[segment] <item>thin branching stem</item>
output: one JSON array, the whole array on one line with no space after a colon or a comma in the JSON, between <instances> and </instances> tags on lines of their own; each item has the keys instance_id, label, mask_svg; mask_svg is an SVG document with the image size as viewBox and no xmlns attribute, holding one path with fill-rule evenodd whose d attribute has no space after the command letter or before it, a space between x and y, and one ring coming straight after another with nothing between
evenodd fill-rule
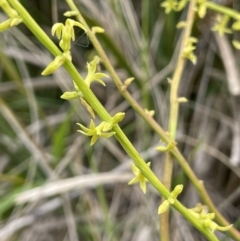
<instances>
[{"instance_id":1,"label":"thin branching stem","mask_svg":"<svg viewBox=\"0 0 240 241\"><path fill-rule=\"evenodd\" d=\"M90 39L97 50L101 58L109 72L115 80L122 93L131 101L131 105L135 107L145 118L151 125L155 129L162 133L163 138L166 142L170 142L170 138L166 134L152 118L144 112L140 106L136 102L127 91L122 90L122 83L113 68L95 35L90 29L75 5L72 0L66 0L72 10L78 12L78 18L86 28ZM113 131L116 133L115 137L135 163L142 173L156 189L160 194L166 198L169 198L170 193L151 170L118 125L113 127ZM98 100L74 66L71 61L66 61L63 66L74 81L78 88L83 93L84 97L101 119L107 122L111 120L111 116ZM18 0L7 0L18 13L27 27L31 30L37 39L55 56L61 55L61 52L51 40L38 25L24 8ZM203 234L208 240L217 241L217 237L207 228L204 227L203 223L199 222L191 212L178 201L176 200L172 206L177 210ZM177 157L180 158L177 148L175 148L170 152ZM188 165L184 170L191 170ZM197 182L198 180L196 177L193 176Z\"/></svg>"},{"instance_id":2,"label":"thin branching stem","mask_svg":"<svg viewBox=\"0 0 240 241\"><path fill-rule=\"evenodd\" d=\"M98 40L96 36L91 31L76 5L72 0L66 0L67 3L72 11L78 12L77 18L87 29L89 38L101 58L102 61L113 80L119 91L128 102L135 111L149 124L156 133L158 133L162 140L167 143L171 143L171 138L151 116L147 114L144 110L126 89L122 90L123 83L118 76L116 72L106 54ZM169 152L175 157L179 164L190 180L195 187L204 203L208 206L211 211L215 213L217 222L222 226L226 226L231 225L221 214L214 205L205 188L202 182L197 177L189 165L187 161L180 152L176 146ZM237 240L240 240L240 234L237 229L233 227L227 232Z\"/></svg>"},{"instance_id":3,"label":"thin branching stem","mask_svg":"<svg viewBox=\"0 0 240 241\"><path fill-rule=\"evenodd\" d=\"M191 33L192 28L194 20L196 1L192 0L189 5L188 13L185 27L183 33L182 41L177 62L175 72L174 70L173 78L170 82L170 110L169 125L169 129L168 129L171 140L175 142L177 128L178 116L179 105L178 96L178 91L181 78L184 68L186 62L186 58L183 58L183 53L186 46ZM173 166L173 158L171 154L167 151L164 164L163 183L168 190L171 190L171 185ZM162 213L160 219L160 240L165 241L170 241L169 235L170 229L169 215L169 211ZM162 202L166 199L162 198Z\"/></svg>"},{"instance_id":4,"label":"thin branching stem","mask_svg":"<svg viewBox=\"0 0 240 241\"><path fill-rule=\"evenodd\" d=\"M228 16L231 17L236 20L240 20L240 16L239 12L233 9L227 8L211 1L207 1L205 4L205 6L209 9L213 10L217 12Z\"/></svg>"},{"instance_id":5,"label":"thin branching stem","mask_svg":"<svg viewBox=\"0 0 240 241\"><path fill-rule=\"evenodd\" d=\"M144 110L126 89L122 90L123 83L118 76L116 72L101 45L95 35L91 31L88 26L85 20L82 16L77 7L72 0L66 0L71 10L78 12L77 19L84 24L87 29L89 30L88 34L89 38L94 46L106 68L113 80L119 91L128 102L135 111L149 124L156 133L158 133L162 140L167 143L171 142L171 138L151 116L146 114ZM180 152L176 146L169 152L175 157L179 164L190 180L195 187L204 203L208 206L211 211L215 213L217 222L223 226L227 226L231 224L221 215L221 214L214 205L205 188L203 184L197 177L189 165L187 161ZM228 231L236 240L240 240L240 234L237 229L233 227Z\"/></svg>"}]
</instances>

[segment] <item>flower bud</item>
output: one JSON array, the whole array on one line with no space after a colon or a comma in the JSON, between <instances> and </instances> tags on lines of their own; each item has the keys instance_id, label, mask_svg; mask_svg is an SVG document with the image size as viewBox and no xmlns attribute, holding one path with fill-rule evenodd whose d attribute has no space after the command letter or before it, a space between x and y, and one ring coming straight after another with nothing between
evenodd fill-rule
<instances>
[{"instance_id":1,"label":"flower bud","mask_svg":"<svg viewBox=\"0 0 240 241\"><path fill-rule=\"evenodd\" d=\"M235 22L234 22L232 26L232 29L235 30L240 30L240 20L239 20Z\"/></svg>"},{"instance_id":2,"label":"flower bud","mask_svg":"<svg viewBox=\"0 0 240 241\"><path fill-rule=\"evenodd\" d=\"M53 36L56 32L56 35L59 40L61 38L62 30L64 29L64 25L61 23L55 23L52 27L52 31L51 32Z\"/></svg>"},{"instance_id":3,"label":"flower bud","mask_svg":"<svg viewBox=\"0 0 240 241\"><path fill-rule=\"evenodd\" d=\"M233 41L232 42L233 46L237 49L240 49L240 42L235 40Z\"/></svg>"},{"instance_id":4,"label":"flower bud","mask_svg":"<svg viewBox=\"0 0 240 241\"><path fill-rule=\"evenodd\" d=\"M112 117L112 121L113 125L117 124L121 121L122 121L125 116L125 113L124 112L120 112L116 114Z\"/></svg>"},{"instance_id":5,"label":"flower bud","mask_svg":"<svg viewBox=\"0 0 240 241\"><path fill-rule=\"evenodd\" d=\"M73 99L79 98L79 94L75 91L71 92L64 92L63 96L62 94L60 98L68 100L72 100Z\"/></svg>"},{"instance_id":6,"label":"flower bud","mask_svg":"<svg viewBox=\"0 0 240 241\"><path fill-rule=\"evenodd\" d=\"M183 188L183 185L181 184L179 185L177 185L171 193L171 197L176 199L178 195L182 192Z\"/></svg>"},{"instance_id":7,"label":"flower bud","mask_svg":"<svg viewBox=\"0 0 240 241\"><path fill-rule=\"evenodd\" d=\"M0 32L6 31L7 30L11 27L11 23L12 19L9 19L1 23L0 24Z\"/></svg>"},{"instance_id":8,"label":"flower bud","mask_svg":"<svg viewBox=\"0 0 240 241\"><path fill-rule=\"evenodd\" d=\"M165 200L159 207L158 210L158 214L161 214L168 210L170 205L168 201L169 200Z\"/></svg>"},{"instance_id":9,"label":"flower bud","mask_svg":"<svg viewBox=\"0 0 240 241\"><path fill-rule=\"evenodd\" d=\"M184 103L188 102L188 99L185 97L180 97L176 99L178 100L177 101L180 103Z\"/></svg>"},{"instance_id":10,"label":"flower bud","mask_svg":"<svg viewBox=\"0 0 240 241\"><path fill-rule=\"evenodd\" d=\"M65 61L65 60L64 56L60 55L61 56L57 56L44 70L41 74L44 75L48 75L56 71Z\"/></svg>"},{"instance_id":11,"label":"flower bud","mask_svg":"<svg viewBox=\"0 0 240 241\"><path fill-rule=\"evenodd\" d=\"M68 11L64 13L64 16L67 17L77 16L78 14L78 12L76 11Z\"/></svg>"},{"instance_id":12,"label":"flower bud","mask_svg":"<svg viewBox=\"0 0 240 241\"><path fill-rule=\"evenodd\" d=\"M103 28L96 26L92 27L91 29L94 34L99 33L104 33L105 31Z\"/></svg>"},{"instance_id":13,"label":"flower bud","mask_svg":"<svg viewBox=\"0 0 240 241\"><path fill-rule=\"evenodd\" d=\"M22 20L18 15L17 17L11 18L8 19L1 23L0 24L0 32L1 32L5 31L14 26L16 26L23 21Z\"/></svg>"}]
</instances>

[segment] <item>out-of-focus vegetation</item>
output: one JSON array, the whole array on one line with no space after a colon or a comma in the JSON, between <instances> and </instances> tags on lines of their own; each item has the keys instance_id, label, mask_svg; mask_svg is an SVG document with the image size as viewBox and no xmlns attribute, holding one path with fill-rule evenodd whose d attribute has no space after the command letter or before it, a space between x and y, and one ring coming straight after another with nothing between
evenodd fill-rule
<instances>
[{"instance_id":1,"label":"out-of-focus vegetation","mask_svg":"<svg viewBox=\"0 0 240 241\"><path fill-rule=\"evenodd\" d=\"M137 186L127 186L128 181L133 177L130 171L130 159L114 138L99 140L93 147L89 147L90 139L76 132L78 128L76 122L89 125L89 113L76 101L68 102L59 98L64 91L72 89L72 81L64 70L60 69L51 76L41 76L41 72L52 59L50 55L23 24L6 32L0 32L0 221L0 240L24 241L31 240L75 241L82 240L128 241L159 240L157 210L161 197L150 187L145 196ZM177 137L178 146L200 179L203 180L214 202L223 215L239 229L240 225L240 190L239 186L240 170L240 52L231 47L231 37L220 37L211 31L215 16L213 12L208 12L204 20L196 19L193 31L194 36L199 39L195 53L198 59L197 64L187 63L180 83L179 96L185 96L189 101L180 107ZM158 1L135 1L117 0L113 1L75 0L90 26L102 26L106 33L98 37L121 79L136 78L128 89L134 98L145 108L155 110L155 119L163 128L167 130L169 111L169 86L167 78L172 76L179 48L180 31L175 26L181 19L185 19L186 12L165 14ZM132 109L122 97L110 79L105 79L106 88L97 83L92 86L93 91L101 102L112 115L119 111L127 113L120 125L130 140L147 161L151 161L152 168L161 180L164 155L154 150L160 139ZM57 22L66 22L63 13L69 9L64 0L38 1L20 1L43 29L51 36L51 26ZM78 28L76 32L77 37L72 47L73 62L83 75L87 75L86 62L90 61L96 53L86 34ZM172 210L171 229L172 240L205 240L176 211ZM186 206L192 207L201 200L181 169L175 164L172 184L184 183L184 191L179 198ZM26 190L41 186L45 188L29 197L22 196L22 203L16 203L16 194L24 193ZM240 12L239 2L230 0L221 3ZM217 233L220 240L232 240L225 235ZM7 19L1 11L0 20ZM240 38L237 33L234 38ZM105 71L103 65L101 71Z\"/></svg>"}]
</instances>

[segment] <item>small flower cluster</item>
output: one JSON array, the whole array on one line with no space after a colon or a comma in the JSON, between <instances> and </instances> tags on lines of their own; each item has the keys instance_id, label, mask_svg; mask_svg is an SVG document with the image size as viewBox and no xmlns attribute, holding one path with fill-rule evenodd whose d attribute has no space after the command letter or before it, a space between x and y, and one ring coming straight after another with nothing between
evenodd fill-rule
<instances>
[{"instance_id":1,"label":"small flower cluster","mask_svg":"<svg viewBox=\"0 0 240 241\"><path fill-rule=\"evenodd\" d=\"M186 5L189 0L179 0L181 1L175 0L168 0L164 1L161 5L164 9L165 7L165 13L167 14L171 12L172 11L181 11Z\"/></svg>"},{"instance_id":2,"label":"small flower cluster","mask_svg":"<svg viewBox=\"0 0 240 241\"><path fill-rule=\"evenodd\" d=\"M230 19L229 16L225 15L225 16L218 15L216 21L217 19L217 23L213 26L211 30L215 32L218 32L219 35L222 36L226 33L231 34L232 32L232 30L227 27L228 24Z\"/></svg>"},{"instance_id":3,"label":"small flower cluster","mask_svg":"<svg viewBox=\"0 0 240 241\"><path fill-rule=\"evenodd\" d=\"M76 26L82 29L86 32L86 31L85 27L81 23L71 19L67 19L65 23L65 25L61 23L57 23L53 25L52 30L52 35L56 34L57 38L60 39L59 45L63 51L64 52L60 55L55 57L55 59L46 67L42 73L42 75L48 75L54 72L62 65L67 61L72 61L71 52L70 54L71 45L71 41L74 41L75 39L74 26Z\"/></svg>"},{"instance_id":4,"label":"small flower cluster","mask_svg":"<svg viewBox=\"0 0 240 241\"><path fill-rule=\"evenodd\" d=\"M82 125L78 123L76 124L80 126L82 130L79 130L77 131L87 136L92 136L91 140L90 145L91 146L95 144L99 137L106 138L108 138L115 134L115 132L111 131L113 127L119 123L121 121L122 121L125 115L125 113L120 112L113 116L110 121L106 122L105 121L101 122L98 126L95 126L95 125L92 119L91 119L89 128L85 127Z\"/></svg>"},{"instance_id":5,"label":"small flower cluster","mask_svg":"<svg viewBox=\"0 0 240 241\"><path fill-rule=\"evenodd\" d=\"M90 86L90 84L94 81L96 81L105 86L105 83L100 79L103 78L108 78L108 75L103 73L96 73L97 65L100 61L99 57L97 56L96 55L90 63L87 63L87 67L88 73L85 79L85 82L89 88ZM82 92L81 92L75 83L73 81L75 90L76 91L66 92L60 97L63 99L70 100L78 98L83 96Z\"/></svg>"},{"instance_id":6,"label":"small flower cluster","mask_svg":"<svg viewBox=\"0 0 240 241\"><path fill-rule=\"evenodd\" d=\"M216 23L214 25L211 29L215 32L218 32L219 35L222 36L225 34L232 34L234 30L235 31L239 31L240 29L240 14L237 14L239 15L235 17L236 21L233 23L231 28L228 28L229 23L231 19L230 16L226 15L217 15L216 19ZM198 0L198 9L197 9L199 17L202 18L206 15L207 10L207 6L208 0ZM237 49L240 49L240 42L235 40L232 41L234 47Z\"/></svg>"},{"instance_id":7,"label":"small flower cluster","mask_svg":"<svg viewBox=\"0 0 240 241\"><path fill-rule=\"evenodd\" d=\"M240 14L236 14L236 16L235 17L231 16L234 20L236 20L233 24L231 28L228 28L228 25L231 19L227 14L227 10L225 15L217 15L216 22L212 28L212 31L218 32L221 37L225 34L232 34L234 30L235 31L240 31ZM190 0L166 0L160 5L165 9L165 13L169 13L172 11L179 11L183 9L187 4ZM200 18L204 18L207 12L209 0L197 0L197 3L196 10ZM196 62L196 56L191 52L196 48L191 44L195 42L191 42L186 50L186 52L187 58L195 64ZM233 45L236 49L240 49L240 41L234 40L232 42ZM180 22L177 26L178 28L185 27L186 23L187 22Z\"/></svg>"},{"instance_id":8,"label":"small flower cluster","mask_svg":"<svg viewBox=\"0 0 240 241\"><path fill-rule=\"evenodd\" d=\"M198 203L195 208L189 209L194 216L198 219L199 219L201 223L202 223L204 227L208 229L212 232L213 232L216 230L222 231L226 231L230 229L233 226L231 225L230 225L226 227L222 227L215 223L213 220L215 217L215 213L208 213L208 207L203 205L199 203Z\"/></svg>"},{"instance_id":9,"label":"small flower cluster","mask_svg":"<svg viewBox=\"0 0 240 241\"><path fill-rule=\"evenodd\" d=\"M212 31L218 32L219 35L222 36L225 34L232 34L234 30L235 31L240 31L240 13L237 20L232 24L231 28L228 28L229 23L231 19L230 18L228 15L218 15L216 20L216 24L212 27ZM240 49L240 41L234 40L232 42L233 46L237 49Z\"/></svg>"},{"instance_id":10,"label":"small flower cluster","mask_svg":"<svg viewBox=\"0 0 240 241\"><path fill-rule=\"evenodd\" d=\"M135 177L131 180L129 181L128 185L130 185L134 184L138 182L140 183L140 187L144 194L146 193L146 182L148 182L147 178L145 178L142 174L140 170L135 164L131 163L132 172L134 173ZM149 161L147 164L147 165L149 168L151 163Z\"/></svg>"},{"instance_id":11,"label":"small flower cluster","mask_svg":"<svg viewBox=\"0 0 240 241\"><path fill-rule=\"evenodd\" d=\"M188 59L195 65L197 61L197 57L196 56L193 52L196 48L193 44L197 43L198 40L195 38L194 37L190 37L187 41L186 47L184 48L183 53L183 57Z\"/></svg>"},{"instance_id":12,"label":"small flower cluster","mask_svg":"<svg viewBox=\"0 0 240 241\"><path fill-rule=\"evenodd\" d=\"M162 214L163 213L169 209L170 205L174 204L174 203L178 196L182 191L183 189L183 185L177 185L172 192L171 192L169 197L167 198L169 199L164 200L160 206L159 206L158 210L158 214Z\"/></svg>"},{"instance_id":13,"label":"small flower cluster","mask_svg":"<svg viewBox=\"0 0 240 241\"><path fill-rule=\"evenodd\" d=\"M22 20L21 18L15 10L11 7L7 1L8 0L0 0L0 6L3 10L9 17L10 18L4 21L5 22L0 23L0 32L7 30L12 27L17 25L22 22Z\"/></svg>"},{"instance_id":14,"label":"small flower cluster","mask_svg":"<svg viewBox=\"0 0 240 241\"><path fill-rule=\"evenodd\" d=\"M98 63L100 62L100 58L97 56L96 55L90 63L87 63L87 69L88 73L85 79L85 82L89 88L91 84L94 81L96 81L104 86L105 86L105 83L100 79L103 78L108 78L108 75L103 73L97 72L96 73ZM82 104L86 107L92 118L95 118L94 112L91 107L86 101L84 98L83 94L79 89L73 80L75 91L70 91L64 92L62 96L60 97L63 99L70 100L80 98Z\"/></svg>"}]
</instances>

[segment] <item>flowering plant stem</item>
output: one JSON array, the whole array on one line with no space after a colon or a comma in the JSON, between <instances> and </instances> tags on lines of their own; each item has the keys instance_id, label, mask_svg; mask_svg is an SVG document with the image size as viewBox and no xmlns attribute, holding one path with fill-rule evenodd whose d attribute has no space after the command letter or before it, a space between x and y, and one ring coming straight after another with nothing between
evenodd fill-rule
<instances>
[{"instance_id":1,"label":"flowering plant stem","mask_svg":"<svg viewBox=\"0 0 240 241\"><path fill-rule=\"evenodd\" d=\"M79 10L72 0L66 0L67 3L72 11L76 11L78 13L77 18L80 22L84 24L84 25L88 31L88 35L90 40L98 53L102 61L113 80L119 91L128 102L131 106L151 127L156 133L158 133L161 138L164 142L169 143L172 141L170 137L153 118L144 111L144 110L126 89L122 89L123 84L110 62L101 45L95 35L92 33L85 20L82 16ZM199 180L189 165L187 161L180 152L176 146L170 152L178 162L181 167L192 183L198 192L200 196L204 203L208 206L211 211L215 213L217 222L223 226L228 226L229 222L224 218L215 206L212 201L208 194L202 181ZM240 240L240 233L233 227L227 231L233 237L237 240Z\"/></svg>"},{"instance_id":2,"label":"flowering plant stem","mask_svg":"<svg viewBox=\"0 0 240 241\"><path fill-rule=\"evenodd\" d=\"M190 37L195 14L196 0L192 0L189 5L187 18L186 21L186 25L183 32L182 41L176 66L173 76L172 80L170 82L170 112L168 132L172 141L175 141L176 137L177 124L178 120L178 112L179 106L178 95L178 91L180 80L182 75L186 60L183 56L184 49L186 48L188 40ZM167 151L166 158L164 164L163 183L168 190L172 189L171 188L171 184L173 167L173 156ZM170 236L169 223L170 225L169 218L169 210L168 210L160 215L160 240L169 241L170 239L169 234ZM162 198L162 202L164 202L165 198Z\"/></svg>"},{"instance_id":3,"label":"flowering plant stem","mask_svg":"<svg viewBox=\"0 0 240 241\"><path fill-rule=\"evenodd\" d=\"M134 161L136 165L140 170L141 172L163 197L167 199L171 195L168 190L160 181L145 162L122 131L118 125L115 125L112 129L116 134L115 136L119 142ZM102 120L107 121L111 121L111 116L97 99L74 66L71 61L66 61L63 66L69 74L81 92L83 93L84 97ZM22 19L24 24L30 29L35 36L55 57L62 53L28 13L20 3L19 1L15 0L7 0L17 12ZM81 23L86 27L89 37L99 54L107 69L119 88L123 85L113 68L98 41L87 25L77 8L71 0L66 0L72 10L78 12L77 16ZM215 241L218 240L216 236L198 220L195 217L187 208L182 205L179 201L175 200L175 202L171 205L177 210L190 222L209 240ZM128 101L129 100L134 109L144 117L159 134L161 133L162 137L166 142L170 142L170 139L167 135L151 117L145 114L144 110L140 107L127 91L120 91ZM199 184L198 180L188 165L182 169L184 169L193 180L198 183L197 189L202 191L202 196L205 197L205 201L208 201L203 185ZM181 155L177 148L175 148L170 152L178 159L180 159L179 163L184 163L185 159Z\"/></svg>"}]
</instances>

